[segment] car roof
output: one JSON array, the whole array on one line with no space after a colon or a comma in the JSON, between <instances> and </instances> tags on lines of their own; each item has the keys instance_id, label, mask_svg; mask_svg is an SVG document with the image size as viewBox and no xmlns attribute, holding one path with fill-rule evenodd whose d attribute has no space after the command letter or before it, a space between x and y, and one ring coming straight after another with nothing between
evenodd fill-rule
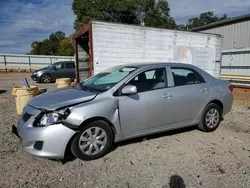
<instances>
[{"instance_id":1,"label":"car roof","mask_svg":"<svg viewBox=\"0 0 250 188\"><path fill-rule=\"evenodd\" d=\"M145 62L143 63L135 63L125 64L121 65L125 67L128 66L139 68L151 67L160 66L184 66L188 67L186 66L193 66L195 65L185 63L175 62L159 62L153 63Z\"/></svg>"}]
</instances>

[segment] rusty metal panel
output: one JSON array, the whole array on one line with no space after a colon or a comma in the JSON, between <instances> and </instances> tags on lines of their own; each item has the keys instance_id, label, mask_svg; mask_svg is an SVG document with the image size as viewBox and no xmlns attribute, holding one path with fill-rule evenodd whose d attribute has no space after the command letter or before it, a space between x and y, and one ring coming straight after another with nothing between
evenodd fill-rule
<instances>
[{"instance_id":1,"label":"rusty metal panel","mask_svg":"<svg viewBox=\"0 0 250 188\"><path fill-rule=\"evenodd\" d=\"M148 62L181 62L194 64L202 68L214 76L218 77L220 72L221 56L221 37L217 35L178 31L164 29L160 29L129 25L100 22L92 22L93 46L93 58L94 74L95 74L107 68L120 64L139 62L147 63Z\"/></svg>"}]
</instances>

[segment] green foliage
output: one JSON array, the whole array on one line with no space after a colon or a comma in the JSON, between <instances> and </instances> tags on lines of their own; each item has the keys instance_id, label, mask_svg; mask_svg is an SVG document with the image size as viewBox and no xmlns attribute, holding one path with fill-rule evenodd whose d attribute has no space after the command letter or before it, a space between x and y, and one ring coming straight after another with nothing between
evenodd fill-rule
<instances>
[{"instance_id":1,"label":"green foliage","mask_svg":"<svg viewBox=\"0 0 250 188\"><path fill-rule=\"evenodd\" d=\"M60 42L59 55L64 56L73 56L74 54L74 48L73 48L71 40L67 39L64 39Z\"/></svg>"},{"instance_id":2,"label":"green foliage","mask_svg":"<svg viewBox=\"0 0 250 188\"><path fill-rule=\"evenodd\" d=\"M55 55L68 56L72 56L74 55L74 51L73 46L70 39L65 37L65 33L61 31L57 31L56 33L52 33L49 37L49 38L42 41L34 41L31 45L31 50L30 54L35 55Z\"/></svg>"},{"instance_id":3,"label":"green foliage","mask_svg":"<svg viewBox=\"0 0 250 188\"><path fill-rule=\"evenodd\" d=\"M155 0L94 0L74 0L72 5L72 9L76 16L74 24L74 28L77 29L88 22L90 20L96 20L112 22L120 23L133 24L140 24L144 22L146 26L150 26L164 28L175 28L175 21L170 17L169 13L170 11L168 3L166 0L158 0L156 3Z\"/></svg>"},{"instance_id":4,"label":"green foliage","mask_svg":"<svg viewBox=\"0 0 250 188\"><path fill-rule=\"evenodd\" d=\"M173 18L171 17L170 16L169 11L170 13L170 9L167 1L163 0L158 0L158 1L151 12L147 15L145 20L145 24L149 26L163 28L167 28L172 29L176 27L176 24Z\"/></svg>"},{"instance_id":5,"label":"green foliage","mask_svg":"<svg viewBox=\"0 0 250 188\"><path fill-rule=\"evenodd\" d=\"M219 17L215 16L213 11L209 11L207 12L201 13L199 17L196 17L188 19L188 21L186 25L186 28L189 29L205 25L215 22L220 21L226 19L228 19L227 15L225 14L221 17Z\"/></svg>"}]
</instances>

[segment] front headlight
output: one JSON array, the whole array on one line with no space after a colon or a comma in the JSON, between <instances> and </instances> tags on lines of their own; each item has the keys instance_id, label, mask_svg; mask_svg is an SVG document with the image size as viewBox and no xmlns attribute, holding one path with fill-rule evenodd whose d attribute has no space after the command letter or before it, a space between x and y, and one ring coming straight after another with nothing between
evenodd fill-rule
<instances>
[{"instance_id":1,"label":"front headlight","mask_svg":"<svg viewBox=\"0 0 250 188\"><path fill-rule=\"evenodd\" d=\"M53 112L53 113L44 114L41 118L39 122L37 123L41 126L46 126L51 125L57 123L59 123L62 119L62 115L61 115L57 113Z\"/></svg>"},{"instance_id":2,"label":"front headlight","mask_svg":"<svg viewBox=\"0 0 250 188\"><path fill-rule=\"evenodd\" d=\"M51 125L55 124L63 122L61 121L67 118L71 112L69 109L70 108L64 108L66 109L62 109L62 110L49 113L45 113L37 119L35 124L40 127L42 127Z\"/></svg>"}]
</instances>

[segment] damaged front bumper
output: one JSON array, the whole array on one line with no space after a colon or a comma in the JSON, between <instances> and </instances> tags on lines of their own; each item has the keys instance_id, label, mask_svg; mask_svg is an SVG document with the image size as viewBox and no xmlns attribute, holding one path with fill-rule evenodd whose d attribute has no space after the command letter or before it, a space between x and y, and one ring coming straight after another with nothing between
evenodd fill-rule
<instances>
[{"instance_id":1,"label":"damaged front bumper","mask_svg":"<svg viewBox=\"0 0 250 188\"><path fill-rule=\"evenodd\" d=\"M62 124L57 124L44 127L34 127L35 117L39 114L38 110L33 108L29 106L26 106L23 111L25 112L21 115L18 121L17 126L13 125L12 128L12 133L13 133L20 138L21 145L24 151L29 153L40 157L44 157L54 159L63 159L64 157L66 148L70 140L76 133L74 130L70 129ZM28 120L23 117L25 113L29 114L31 116Z\"/></svg>"}]
</instances>

